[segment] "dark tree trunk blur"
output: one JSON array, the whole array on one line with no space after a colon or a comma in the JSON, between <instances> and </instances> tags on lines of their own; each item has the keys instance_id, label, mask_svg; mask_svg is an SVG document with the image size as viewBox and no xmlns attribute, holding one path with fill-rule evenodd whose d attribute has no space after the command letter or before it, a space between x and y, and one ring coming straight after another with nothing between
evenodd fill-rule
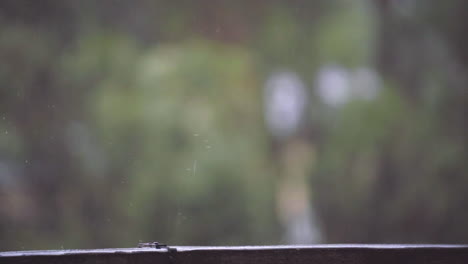
<instances>
[{"instance_id":1,"label":"dark tree trunk blur","mask_svg":"<svg viewBox=\"0 0 468 264\"><path fill-rule=\"evenodd\" d=\"M468 24L466 13L468 6L468 1L430 1L418 2L412 6L401 6L403 1L381 0L375 2L379 21L377 47L377 66L385 80L403 96L412 108L427 111L428 103L424 96L432 74L438 74L444 77L442 93L437 99L439 103L435 110L434 119L443 128L440 137L446 138L465 148L459 160L468 159L467 147L468 143L468 83L466 77L468 73L468 53L466 48ZM393 155L384 155L380 160L381 172L376 183L374 206L370 210L379 210L379 215L374 220L371 242L391 240L395 241L418 242L423 241L453 243L468 242L468 230L454 225L455 222L467 222L468 216L465 209L468 205L460 186L467 186L466 170L462 162L438 173L436 179L432 179L418 168L417 162L413 164L409 174L388 165ZM401 211L396 211L394 202L398 197L385 196L386 191L396 188L402 190L407 184L422 185L431 180L440 182L429 190L435 195L420 197L416 194L414 200L404 205L400 203ZM431 216L435 214L433 203L445 203L444 215ZM392 216L392 212L399 212L400 216L393 215L394 223L387 223L381 216ZM393 230L394 234L390 235L375 230ZM433 201L439 197L447 197L445 201ZM419 156L423 157L431 154L420 151ZM383 149L384 152L389 153L389 149ZM397 192L397 196L405 192ZM414 178L409 182L408 177Z\"/></svg>"}]
</instances>

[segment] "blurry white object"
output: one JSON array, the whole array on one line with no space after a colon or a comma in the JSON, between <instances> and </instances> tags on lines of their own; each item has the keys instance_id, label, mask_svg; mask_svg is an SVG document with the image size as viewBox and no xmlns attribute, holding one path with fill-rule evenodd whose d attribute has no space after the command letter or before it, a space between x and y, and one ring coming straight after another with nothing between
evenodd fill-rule
<instances>
[{"instance_id":1,"label":"blurry white object","mask_svg":"<svg viewBox=\"0 0 468 264\"><path fill-rule=\"evenodd\" d=\"M353 97L357 99L369 100L373 100L378 96L380 89L380 81L376 72L370 68L362 67L355 70L352 76L352 81Z\"/></svg>"},{"instance_id":2,"label":"blurry white object","mask_svg":"<svg viewBox=\"0 0 468 264\"><path fill-rule=\"evenodd\" d=\"M287 244L316 244L322 242L322 236L315 217L314 211L307 207L305 211L301 212L301 214L295 216L290 219L289 218L288 227L286 231L286 240Z\"/></svg>"},{"instance_id":3,"label":"blurry white object","mask_svg":"<svg viewBox=\"0 0 468 264\"><path fill-rule=\"evenodd\" d=\"M351 96L351 90L350 79L348 71L344 68L340 66L336 65L328 65L324 66L319 70L317 78L317 89L318 95L323 102L327 105L333 107L338 107L348 102Z\"/></svg>"},{"instance_id":4,"label":"blurry white object","mask_svg":"<svg viewBox=\"0 0 468 264\"><path fill-rule=\"evenodd\" d=\"M317 78L316 87L319 98L327 105L333 107L339 107L347 103L352 100L372 100L376 98L380 90L380 82L377 73L370 68L364 67L357 68L355 71L351 71L339 65L325 65L318 71Z\"/></svg>"},{"instance_id":5,"label":"blurry white object","mask_svg":"<svg viewBox=\"0 0 468 264\"><path fill-rule=\"evenodd\" d=\"M296 73L287 71L273 73L267 80L264 92L265 100L265 113L267 126L273 135L278 138L286 138L295 133L298 129L302 120L307 101L307 95L304 84Z\"/></svg>"}]
</instances>

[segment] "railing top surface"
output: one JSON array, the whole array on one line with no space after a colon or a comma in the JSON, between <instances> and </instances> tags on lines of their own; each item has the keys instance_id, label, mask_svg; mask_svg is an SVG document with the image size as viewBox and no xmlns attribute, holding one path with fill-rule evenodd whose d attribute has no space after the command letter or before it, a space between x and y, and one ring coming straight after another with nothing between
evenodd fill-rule
<instances>
[{"instance_id":1,"label":"railing top surface","mask_svg":"<svg viewBox=\"0 0 468 264\"><path fill-rule=\"evenodd\" d=\"M431 249L435 250L440 249L464 249L468 250L468 245L454 244L318 244L314 245L282 245L260 246L170 246L171 249L175 249L179 252L200 251L266 251L270 250L274 251L281 250L339 250L382 250L386 251L391 250L400 250ZM8 251L0 252L0 257L15 257L38 256L56 256L69 255L124 254L134 254L152 252L156 253L158 252L162 253L167 252L167 248L110 248L106 249L73 249L51 250Z\"/></svg>"}]
</instances>

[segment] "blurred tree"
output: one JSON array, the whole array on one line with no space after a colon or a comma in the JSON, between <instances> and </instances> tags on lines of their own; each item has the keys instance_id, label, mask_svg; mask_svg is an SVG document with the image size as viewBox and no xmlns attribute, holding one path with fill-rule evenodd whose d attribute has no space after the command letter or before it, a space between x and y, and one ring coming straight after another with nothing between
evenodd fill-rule
<instances>
[{"instance_id":1,"label":"blurred tree","mask_svg":"<svg viewBox=\"0 0 468 264\"><path fill-rule=\"evenodd\" d=\"M6 198L3 205L7 208L21 207L22 213L13 218L3 217L1 228L5 237L16 238L9 242L9 247L20 245L25 239L32 240L39 239L43 233L52 239L64 231L63 220L63 208L74 205L62 200L64 192L68 192L72 186L80 186L80 168L72 162L65 133L70 119L78 119L81 115L80 99L86 91L67 89L67 84L60 77L63 73L61 67L62 55L68 43L67 39L70 35L66 33L73 25L73 19L68 12L56 12L51 1L40 3L28 1L3 1L0 5L0 21L2 19L0 47L0 56L3 63L0 72L1 77L0 106L4 123L18 141L17 150L11 153L11 143L8 139L4 141L4 156L11 161L7 166L17 168L15 178L21 185L16 196ZM73 93L74 101L68 101L69 93ZM69 192L70 203L76 197ZM68 21L58 28L58 21ZM28 233L36 233L36 237L29 237ZM56 8L66 10L64 4ZM17 225L20 229L11 228Z\"/></svg>"},{"instance_id":2,"label":"blurred tree","mask_svg":"<svg viewBox=\"0 0 468 264\"><path fill-rule=\"evenodd\" d=\"M376 63L388 87L374 103L356 102L349 105L342 110L334 128L330 128L330 136L325 141L321 164L313 180L325 231L329 242L402 243L467 243L468 231L462 224L468 220L468 215L464 210L468 205L464 188L468 184L466 160L467 156L467 110L466 73L467 65L465 49L457 48L463 45L462 31L468 26L460 10L466 10L465 1L444 2L436 1L382 1L374 1L379 21Z\"/></svg>"},{"instance_id":3,"label":"blurred tree","mask_svg":"<svg viewBox=\"0 0 468 264\"><path fill-rule=\"evenodd\" d=\"M184 244L257 243L261 241L272 241L276 237L273 211L272 182L268 180L269 170L264 159L264 140L262 140L260 107L255 103L259 96L249 53L235 47L225 47L215 43L198 41L178 46L162 46L149 50L135 65L135 77L129 84L122 75L115 75L104 81L96 92L96 126L100 128L102 142L107 142L106 149L116 170L113 174L120 174L127 184L123 185L115 198L120 201L127 215L129 234L133 241L140 239L150 240L156 238L175 243ZM262 190L256 189L260 185L265 186ZM126 59L122 67L128 67Z\"/></svg>"}]
</instances>

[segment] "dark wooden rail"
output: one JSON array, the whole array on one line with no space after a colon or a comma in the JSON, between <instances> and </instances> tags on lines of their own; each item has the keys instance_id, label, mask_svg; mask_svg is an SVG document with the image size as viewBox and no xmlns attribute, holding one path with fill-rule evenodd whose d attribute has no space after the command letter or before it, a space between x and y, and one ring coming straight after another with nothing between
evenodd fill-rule
<instances>
[{"instance_id":1,"label":"dark wooden rail","mask_svg":"<svg viewBox=\"0 0 468 264\"><path fill-rule=\"evenodd\" d=\"M167 263L178 264L194 264L198 263L215 264L243 264L247 263L258 264L336 264L340 263L353 264L392 264L396 263L421 264L468 264L468 245L352 245L325 245L303 246L257 246L235 247L170 247L171 251L165 248L158 249L154 248L95 249L91 250L65 250L0 252L0 263L19 264L104 264L163 264Z\"/></svg>"}]
</instances>

